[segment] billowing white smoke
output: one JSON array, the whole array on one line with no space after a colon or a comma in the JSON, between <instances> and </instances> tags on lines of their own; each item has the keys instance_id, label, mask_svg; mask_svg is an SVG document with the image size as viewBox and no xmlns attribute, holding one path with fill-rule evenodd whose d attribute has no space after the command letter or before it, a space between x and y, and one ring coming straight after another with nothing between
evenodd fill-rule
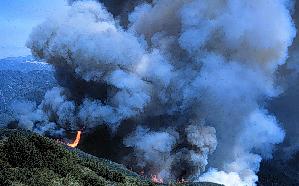
<instances>
[{"instance_id":1,"label":"billowing white smoke","mask_svg":"<svg viewBox=\"0 0 299 186\"><path fill-rule=\"evenodd\" d=\"M145 167L147 162L153 167L159 167L159 175L165 177L170 178L169 172L170 173L172 159L171 152L175 144L177 139L169 133L165 132L150 132L149 129L137 128L133 135L130 136L124 141L125 145L132 147L136 150L137 159L144 160L137 162L139 167Z\"/></svg>"},{"instance_id":2,"label":"billowing white smoke","mask_svg":"<svg viewBox=\"0 0 299 186\"><path fill-rule=\"evenodd\" d=\"M106 124L117 130L122 123L129 119L138 125L134 133L128 134L124 142L126 146L134 148L134 152L127 159L138 157L136 167L145 168L167 180L186 177L194 181L209 181L231 185L254 185L258 179L256 175L262 158L271 158L274 145L283 141L284 133L277 122L263 107L263 103L267 98L277 96L281 91L274 83L274 74L279 65L284 64L287 57L287 51L292 42L295 31L285 0L155 0L150 4L141 4L130 13L128 29L124 29L102 5L92 1L74 2L65 16L47 21L34 29L27 44L35 56L45 59L55 67L58 81L61 86L48 91L43 102L35 111L20 111L20 124L41 131L49 124L55 122L57 128L72 129L85 127L88 131L99 125ZM204 173L207 165L211 168Z\"/></svg>"}]
</instances>

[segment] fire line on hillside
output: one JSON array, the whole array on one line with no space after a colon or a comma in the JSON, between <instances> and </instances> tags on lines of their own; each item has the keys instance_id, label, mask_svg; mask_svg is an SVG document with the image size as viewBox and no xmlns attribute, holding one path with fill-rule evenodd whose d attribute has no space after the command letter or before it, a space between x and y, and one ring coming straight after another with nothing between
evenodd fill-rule
<instances>
[{"instance_id":1,"label":"fire line on hillside","mask_svg":"<svg viewBox=\"0 0 299 186\"><path fill-rule=\"evenodd\" d=\"M77 131L76 137L73 143L68 143L67 145L70 147L76 148L78 145L79 144L82 132L83 131Z\"/></svg>"}]
</instances>

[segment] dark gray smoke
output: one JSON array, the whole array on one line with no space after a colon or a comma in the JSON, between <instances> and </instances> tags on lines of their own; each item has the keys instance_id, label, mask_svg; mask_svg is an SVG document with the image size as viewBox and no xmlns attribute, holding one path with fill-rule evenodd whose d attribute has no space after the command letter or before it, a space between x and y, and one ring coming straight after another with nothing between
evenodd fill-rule
<instances>
[{"instance_id":1,"label":"dark gray smoke","mask_svg":"<svg viewBox=\"0 0 299 186\"><path fill-rule=\"evenodd\" d=\"M143 3L151 3L153 0L110 0L94 0L101 3L105 6L105 7L119 22L124 28L127 28L129 23L129 14L133 11L135 7ZM81 0L68 0L68 1L70 5L75 2Z\"/></svg>"},{"instance_id":2,"label":"dark gray smoke","mask_svg":"<svg viewBox=\"0 0 299 186\"><path fill-rule=\"evenodd\" d=\"M283 91L275 82L275 75L279 66L285 64L288 54L288 48L292 43L295 34L295 30L289 10L289 2L284 0L155 0L144 2L130 3L126 1L117 6L116 1L105 1L105 5L92 1L80 1L72 2L64 17L55 17L37 26L33 31L27 43L35 56L44 59L55 67L57 80L60 86L48 91L42 103L36 108L29 104L26 111L26 103L17 111L20 125L41 133L49 130L59 133L64 129L93 131L97 126L108 125L115 133L125 128L131 129L124 131L122 143L131 150L124 158L130 167L147 170L149 174L155 174L167 180L185 177L193 181L209 181L231 185L254 185L258 179L256 175L262 158L271 158L274 146L282 142L285 134L276 118L269 113L264 106L265 101L278 95ZM104 6L107 5L114 16Z\"/></svg>"},{"instance_id":3,"label":"dark gray smoke","mask_svg":"<svg viewBox=\"0 0 299 186\"><path fill-rule=\"evenodd\" d=\"M289 49L289 58L287 59L287 63L281 66L280 67L277 73L277 79L280 85L284 88L284 92L278 97L269 101L267 106L270 112L274 114L277 118L283 125L286 135L283 143L279 145L279 148L276 155L277 158L287 159L291 157L295 153L299 150L299 126L298 122L299 118L298 112L299 106L299 78L298 74L299 70L298 66L299 44L299 37L296 36L292 45ZM294 2L290 3L290 8L295 25L299 26L299 3Z\"/></svg>"}]
</instances>

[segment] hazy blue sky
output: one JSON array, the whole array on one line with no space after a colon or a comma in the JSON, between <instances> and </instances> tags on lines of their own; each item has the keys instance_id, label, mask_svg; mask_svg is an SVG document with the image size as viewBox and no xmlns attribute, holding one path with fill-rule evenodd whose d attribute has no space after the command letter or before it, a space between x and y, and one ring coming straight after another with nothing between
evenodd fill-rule
<instances>
[{"instance_id":1,"label":"hazy blue sky","mask_svg":"<svg viewBox=\"0 0 299 186\"><path fill-rule=\"evenodd\" d=\"M13 56L22 56L30 54L30 51L25 47L25 43L33 27L40 23L52 14L56 14L62 11L66 8L66 1L62 0L0 0L0 58L3 58Z\"/></svg>"}]
</instances>

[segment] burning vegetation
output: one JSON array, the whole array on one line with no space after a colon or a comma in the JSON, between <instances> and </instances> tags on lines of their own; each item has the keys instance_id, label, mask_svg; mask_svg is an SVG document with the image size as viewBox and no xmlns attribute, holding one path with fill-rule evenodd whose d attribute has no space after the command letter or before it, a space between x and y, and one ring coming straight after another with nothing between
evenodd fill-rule
<instances>
[{"instance_id":1,"label":"burning vegetation","mask_svg":"<svg viewBox=\"0 0 299 186\"><path fill-rule=\"evenodd\" d=\"M151 180L155 183L164 183L163 178L160 177L156 175L152 175L151 178Z\"/></svg>"},{"instance_id":2,"label":"burning vegetation","mask_svg":"<svg viewBox=\"0 0 299 186\"><path fill-rule=\"evenodd\" d=\"M257 173L261 160L271 158L276 144L283 142L285 132L279 122L265 107L264 102L281 94L280 86L276 85L276 73L280 66L286 62L289 48L295 35L295 30L286 1L281 1L215 0L172 0L138 1L135 7L120 14L121 19L127 19L124 24L117 16L111 14L105 5L94 1L71 1L69 9L58 19L54 17L38 25L32 32L26 45L35 57L42 59L53 66L58 86L46 92L43 100L38 106L32 103L15 105L15 114L22 127L41 134L63 135L66 130L73 130L83 126L90 132L101 126L107 126L114 133L104 139L107 149L103 148L99 151L106 151L107 158L115 159L136 170L157 170L152 178L153 182L160 183L185 178L191 181L208 181L230 185L254 185L258 180ZM76 147L80 140L81 131L78 131L76 139L68 146Z\"/></svg>"},{"instance_id":3,"label":"burning vegetation","mask_svg":"<svg viewBox=\"0 0 299 186\"><path fill-rule=\"evenodd\" d=\"M82 131L77 131L76 137L73 143L70 143L66 144L70 147L74 147L73 148L77 147L78 143L79 144L81 136Z\"/></svg>"},{"instance_id":4,"label":"burning vegetation","mask_svg":"<svg viewBox=\"0 0 299 186\"><path fill-rule=\"evenodd\" d=\"M77 149L66 148L62 143L58 143L54 140L38 135L28 131L10 130L0 129L0 181L1 185L57 185L102 186L106 185L125 186L152 186L159 185L152 182L148 179L144 179L137 174L128 170L123 166L104 159L100 159L85 153ZM203 183L198 183L197 186L217 186L217 184Z\"/></svg>"}]
</instances>

